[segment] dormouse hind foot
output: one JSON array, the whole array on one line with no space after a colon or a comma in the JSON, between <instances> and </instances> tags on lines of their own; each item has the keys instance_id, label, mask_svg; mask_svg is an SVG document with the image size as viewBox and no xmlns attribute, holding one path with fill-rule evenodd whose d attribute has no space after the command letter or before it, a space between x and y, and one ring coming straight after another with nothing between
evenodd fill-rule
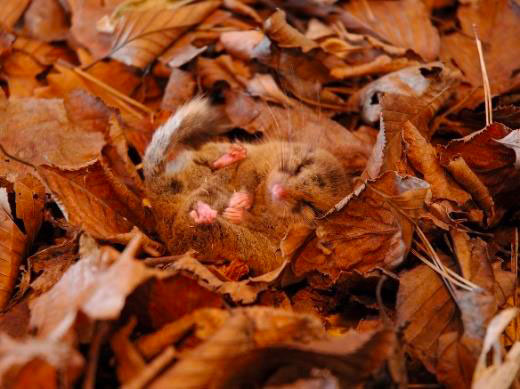
<instances>
[{"instance_id":1,"label":"dormouse hind foot","mask_svg":"<svg viewBox=\"0 0 520 389\"><path fill-rule=\"evenodd\" d=\"M196 224L212 224L216 219L218 212L212 208L207 204L201 201L198 201L193 210L189 214Z\"/></svg>"},{"instance_id":2,"label":"dormouse hind foot","mask_svg":"<svg viewBox=\"0 0 520 389\"><path fill-rule=\"evenodd\" d=\"M250 209L252 205L252 196L245 192L235 192L231 197L228 204L228 207L224 210L223 215L226 219L235 224L239 224L243 221L246 214L246 211Z\"/></svg>"},{"instance_id":3,"label":"dormouse hind foot","mask_svg":"<svg viewBox=\"0 0 520 389\"><path fill-rule=\"evenodd\" d=\"M229 166L246 158L247 156L247 149L243 146L239 144L231 144L229 150L223 155L216 160L211 164L214 169L218 169L223 168Z\"/></svg>"}]
</instances>

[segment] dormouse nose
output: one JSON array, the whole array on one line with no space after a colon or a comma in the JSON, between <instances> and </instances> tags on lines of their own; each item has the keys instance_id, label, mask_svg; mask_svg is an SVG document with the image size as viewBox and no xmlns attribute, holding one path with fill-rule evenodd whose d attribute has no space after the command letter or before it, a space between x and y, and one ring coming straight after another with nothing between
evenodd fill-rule
<instances>
[{"instance_id":1,"label":"dormouse nose","mask_svg":"<svg viewBox=\"0 0 520 389\"><path fill-rule=\"evenodd\" d=\"M288 193L287 191L282 185L278 184L275 184L271 186L271 190L270 191L273 198L273 199L278 200L282 200L286 198Z\"/></svg>"}]
</instances>

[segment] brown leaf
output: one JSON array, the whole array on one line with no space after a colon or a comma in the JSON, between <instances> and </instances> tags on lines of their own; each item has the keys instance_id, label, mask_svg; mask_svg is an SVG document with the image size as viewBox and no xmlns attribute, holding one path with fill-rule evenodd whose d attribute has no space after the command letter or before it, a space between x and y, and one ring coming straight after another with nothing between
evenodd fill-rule
<instances>
[{"instance_id":1,"label":"brown leaf","mask_svg":"<svg viewBox=\"0 0 520 389\"><path fill-rule=\"evenodd\" d=\"M506 147L512 149L515 153L515 161L514 166L517 170L520 169L520 128L512 131L502 139L498 139L497 141Z\"/></svg>"},{"instance_id":2,"label":"brown leaf","mask_svg":"<svg viewBox=\"0 0 520 389\"><path fill-rule=\"evenodd\" d=\"M136 319L132 318L127 324L115 332L115 333L110 340L110 344L115 356L117 363L117 376L120 383L123 384L127 382L140 373L140 372L146 365L144 359L129 338L137 323Z\"/></svg>"},{"instance_id":3,"label":"brown leaf","mask_svg":"<svg viewBox=\"0 0 520 389\"><path fill-rule=\"evenodd\" d=\"M238 0L224 0L223 5L227 8L239 14L242 14L249 17L258 23L262 23L263 19L259 15L253 8L242 2Z\"/></svg>"},{"instance_id":4,"label":"brown leaf","mask_svg":"<svg viewBox=\"0 0 520 389\"><path fill-rule=\"evenodd\" d=\"M57 339L61 338L73 325L77 315L80 310L93 320L107 320L117 318L123 307L127 296L140 284L151 277L165 277L168 273L148 268L141 262L133 258L140 245L139 238L132 241L113 263L109 263L95 243L89 238L83 239L82 254L81 259L69 268L58 282L49 291L33 300L30 305L31 311L31 326L36 328L41 336Z\"/></svg>"},{"instance_id":5,"label":"brown leaf","mask_svg":"<svg viewBox=\"0 0 520 389\"><path fill-rule=\"evenodd\" d=\"M26 8L32 0L7 0L0 9L0 24L9 29L11 29L22 15Z\"/></svg>"},{"instance_id":6,"label":"brown leaf","mask_svg":"<svg viewBox=\"0 0 520 389\"><path fill-rule=\"evenodd\" d=\"M403 152L402 135L402 128L405 122L410 121L420 132L428 140L431 136L428 124L435 114L447 100L450 94L449 90L442 88L440 92L435 96L427 97L426 93L421 99L412 96L388 94L383 95L381 99L382 116L381 119L381 130L384 131L384 146L381 157L380 155L381 163L379 174L389 170L394 170L403 173L407 172L407 168L403 166L402 157ZM438 89L435 88L431 91L433 92ZM439 87L443 84L437 85L435 86ZM382 152L378 148L376 151Z\"/></svg>"},{"instance_id":7,"label":"brown leaf","mask_svg":"<svg viewBox=\"0 0 520 389\"><path fill-rule=\"evenodd\" d=\"M225 366L232 366L230 363L243 354L258 348L292 340L316 339L324 336L321 324L316 318L306 315L300 315L285 311L271 308L255 307L232 310L229 318L222 323L214 334L205 342L191 350L187 351L181 359L151 384L150 388L173 388L206 387Z\"/></svg>"},{"instance_id":8,"label":"brown leaf","mask_svg":"<svg viewBox=\"0 0 520 389\"><path fill-rule=\"evenodd\" d=\"M423 136L411 122L408 121L404 123L403 133L403 139L407 144L406 157L415 169L422 174L424 178L431 186L432 196L434 200L439 200L446 199L454 202L462 207L471 200L471 196L459 187L447 173L441 165L437 157L436 150Z\"/></svg>"},{"instance_id":9,"label":"brown leaf","mask_svg":"<svg viewBox=\"0 0 520 389\"><path fill-rule=\"evenodd\" d=\"M132 109L104 87L98 85L86 79L70 68L56 64L54 68L57 72L49 74L47 78L49 86L47 89L42 89L39 94L41 97L60 96L65 97L73 93L78 89L83 89L102 99L105 104L112 107L121 109L122 115L135 114L135 110ZM129 67L117 61L100 62L89 68L87 73L110 86L125 95L130 95L139 84L140 80L129 69ZM86 96L85 91L80 91Z\"/></svg>"},{"instance_id":10,"label":"brown leaf","mask_svg":"<svg viewBox=\"0 0 520 389\"><path fill-rule=\"evenodd\" d=\"M16 216L23 220L25 233L27 237L28 244L31 245L39 231L43 220L43 211L45 200L45 189L41 183L33 175L27 175L21 179L16 181L14 186L14 190L16 194Z\"/></svg>"},{"instance_id":11,"label":"brown leaf","mask_svg":"<svg viewBox=\"0 0 520 389\"><path fill-rule=\"evenodd\" d=\"M68 4L72 15L70 32L74 40L87 48L95 58L103 57L109 53L111 42L111 37L104 33L100 32L97 28L96 22L104 16L109 14L121 3L125 0L111 0L100 2L97 0L69 0Z\"/></svg>"},{"instance_id":12,"label":"brown leaf","mask_svg":"<svg viewBox=\"0 0 520 389\"><path fill-rule=\"evenodd\" d=\"M64 273L78 258L77 252L78 248L77 236L75 236L61 244L54 245L37 252L31 256L27 260L30 265L31 270L35 273L41 273L30 285L35 294L39 295L47 291L57 283Z\"/></svg>"},{"instance_id":13,"label":"brown leaf","mask_svg":"<svg viewBox=\"0 0 520 389\"><path fill-rule=\"evenodd\" d=\"M450 388L465 387L470 387L473 373L478 358L479 344L475 345L464 338L460 338L459 334L455 332L451 332L443 335L439 338L438 363L436 367L436 374L440 382Z\"/></svg>"},{"instance_id":14,"label":"brown leaf","mask_svg":"<svg viewBox=\"0 0 520 389\"><path fill-rule=\"evenodd\" d=\"M211 308L199 308L180 317L176 320L165 325L156 332L142 336L137 340L136 345L145 357L149 358L158 354L169 345L178 343L188 331L192 331L197 338L203 340L207 339L215 333L229 317L229 313L221 309Z\"/></svg>"},{"instance_id":15,"label":"brown leaf","mask_svg":"<svg viewBox=\"0 0 520 389\"><path fill-rule=\"evenodd\" d=\"M368 182L338 204L335 211L322 220L318 221L314 239L305 246L297 258L293 260L293 269L297 276L313 271L317 271L328 276L332 282L336 281L342 272L358 272L366 274L377 268L393 268L403 261L409 249L413 233L413 224L396 209L401 209L413 218L421 212L425 200L429 194L429 186L426 182L414 177L403 178L392 172L388 172L376 180Z\"/></svg>"},{"instance_id":16,"label":"brown leaf","mask_svg":"<svg viewBox=\"0 0 520 389\"><path fill-rule=\"evenodd\" d=\"M40 359L57 369L62 369L70 379L77 377L79 370L83 364L83 359L79 353L68 344L50 339L42 339L33 337L29 337L22 340L16 340L5 334L0 334L0 384L3 385L6 374L9 370L19 368L36 359Z\"/></svg>"},{"instance_id":17,"label":"brown leaf","mask_svg":"<svg viewBox=\"0 0 520 389\"><path fill-rule=\"evenodd\" d=\"M504 138L513 131L500 123L493 123L480 131L461 139L453 140L439 150L442 164L448 167L454 178L467 188L477 202L488 215L488 223L495 223L493 212L493 202L501 202L506 206L510 206L510 201L507 197L509 193L513 196L519 185L519 179L520 171L515 167L516 159L515 151L499 142L499 140ZM472 179L473 184L467 185L470 181L463 176L470 177L472 172L479 180ZM472 171L467 172L465 165ZM473 196L473 192L478 193Z\"/></svg>"},{"instance_id":18,"label":"brown leaf","mask_svg":"<svg viewBox=\"0 0 520 389\"><path fill-rule=\"evenodd\" d=\"M22 233L16 224L12 215L7 197L7 192L4 188L0 188L0 242L2 242L0 253L1 260L0 263L0 309L3 309L7 304L14 288L20 269L21 262L24 257L28 242L26 235Z\"/></svg>"},{"instance_id":19,"label":"brown leaf","mask_svg":"<svg viewBox=\"0 0 520 389\"><path fill-rule=\"evenodd\" d=\"M424 264L402 274L400 278L400 286L397 298L397 325L407 325L404 334L404 338L414 355L424 363L427 369L438 374L439 378L448 382L458 382L467 380L475 364L487 326L500 304L504 304L503 294L510 295L513 291L510 281L503 279L508 277L512 280L514 274L497 269L493 269L488 258L486 243L478 238L471 239L465 232L452 230L453 246L463 277L482 288L468 291L455 289L454 302L443 282L441 277ZM460 310L460 320L456 310L455 302ZM440 258L449 264L444 256ZM460 336L463 327L464 334ZM450 332L456 331L455 336Z\"/></svg>"},{"instance_id":20,"label":"brown leaf","mask_svg":"<svg viewBox=\"0 0 520 389\"><path fill-rule=\"evenodd\" d=\"M362 0L357 0L349 3L345 8L366 25L378 36L398 47L410 49L414 51L427 61L431 61L436 59L439 53L440 40L439 35L436 29L431 23L428 11L422 2L418 0L406 0L400 3L372 1L366 2Z\"/></svg>"},{"instance_id":21,"label":"brown leaf","mask_svg":"<svg viewBox=\"0 0 520 389\"><path fill-rule=\"evenodd\" d=\"M69 116L63 100L59 99L12 98L0 106L0 141L8 152L20 159L35 165L48 164L65 169L76 169L94 162L99 155L100 150L104 143L103 133L88 131L88 121L71 121L75 119ZM25 166L19 168L20 163L3 158L0 167L0 172L10 180L14 181L16 177L28 170Z\"/></svg>"},{"instance_id":22,"label":"brown leaf","mask_svg":"<svg viewBox=\"0 0 520 389\"><path fill-rule=\"evenodd\" d=\"M275 102L281 104L282 106L286 106L290 107L294 105L290 98L282 92L270 74L265 74L257 73L247 82L246 89L250 95L260 97L266 100Z\"/></svg>"},{"instance_id":23,"label":"brown leaf","mask_svg":"<svg viewBox=\"0 0 520 389\"><path fill-rule=\"evenodd\" d=\"M223 373L225 380L217 378L220 384L216 387L226 387L243 384L255 379L264 381L262 375L271 374L270 370L288 368L292 365L298 369L297 377L306 377L314 369L327 369L331 377L335 377L342 387L354 387L367 381L372 374L376 374L390 357L394 349L396 340L394 332L390 330L373 331L361 334L351 330L341 337L312 342L304 345L294 344L270 347L240 357L235 368ZM276 380L276 373L272 379Z\"/></svg>"},{"instance_id":24,"label":"brown leaf","mask_svg":"<svg viewBox=\"0 0 520 389\"><path fill-rule=\"evenodd\" d=\"M264 22L264 30L271 39L277 42L280 47L287 48L300 48L305 53L313 49L318 47L317 43L307 38L301 33L287 23L285 12L279 9Z\"/></svg>"},{"instance_id":25,"label":"brown leaf","mask_svg":"<svg viewBox=\"0 0 520 389\"><path fill-rule=\"evenodd\" d=\"M517 308L510 308L502 311L494 317L488 327L482 350L475 370L473 376L473 383L472 388L479 389L490 388L505 389L511 386L520 368L520 342L516 341L513 346L505 355L500 340L501 334L512 319L513 320L518 314ZM488 354L493 347L494 353L494 358L489 358L493 361L488 367ZM504 355L503 361L501 356Z\"/></svg>"},{"instance_id":26,"label":"brown leaf","mask_svg":"<svg viewBox=\"0 0 520 389\"><path fill-rule=\"evenodd\" d=\"M139 321L147 323L148 327L155 329L159 328L199 309L204 308L222 308L224 304L224 300L223 296L199 284L197 280L187 275L177 274L165 279L157 279L150 285L140 290L135 299L130 301L128 307L130 312L139 316ZM143 314L143 309L147 311Z\"/></svg>"},{"instance_id":27,"label":"brown leaf","mask_svg":"<svg viewBox=\"0 0 520 389\"><path fill-rule=\"evenodd\" d=\"M229 53L238 58L245 60L250 60L254 58L258 55L258 49L260 45L266 43L264 34L260 31L254 30L248 31L233 31L223 32L220 36L219 41Z\"/></svg>"},{"instance_id":28,"label":"brown leaf","mask_svg":"<svg viewBox=\"0 0 520 389\"><path fill-rule=\"evenodd\" d=\"M29 97L33 95L36 89L41 86L40 82L36 78L36 76L46 69L27 53L15 50L3 60L2 73L2 78L6 79L8 83L10 96L17 97Z\"/></svg>"},{"instance_id":29,"label":"brown leaf","mask_svg":"<svg viewBox=\"0 0 520 389\"><path fill-rule=\"evenodd\" d=\"M270 283L277 279L287 265L287 261L283 263L275 269L259 276L242 281L222 281L217 277L205 266L190 255L186 255L175 261L172 265L167 268L179 271L183 270L191 273L209 289L222 294L228 294L232 300L238 303L250 303L254 302L261 291L266 290Z\"/></svg>"},{"instance_id":30,"label":"brown leaf","mask_svg":"<svg viewBox=\"0 0 520 389\"><path fill-rule=\"evenodd\" d=\"M222 55L215 59L211 59L199 57L197 61L197 71L205 88L211 89L217 82L225 81L232 89L242 89L247 79L251 78L251 72L248 66L242 61L233 59L228 55Z\"/></svg>"},{"instance_id":31,"label":"brown leaf","mask_svg":"<svg viewBox=\"0 0 520 389\"><path fill-rule=\"evenodd\" d=\"M26 12L24 17L25 23L25 28L30 36L47 42L57 40L61 40L66 37L68 30L68 21L64 10L58 0L32 0L32 1Z\"/></svg>"},{"instance_id":32,"label":"brown leaf","mask_svg":"<svg viewBox=\"0 0 520 389\"><path fill-rule=\"evenodd\" d=\"M418 66L408 67L386 75L375 80L368 84L351 96L348 102L349 106L355 109L361 108L363 119L369 123L374 123L378 121L382 108L379 98L380 94L385 93L408 96L419 98L423 95L425 100L435 100L436 94L440 92L444 88L448 86L452 87L455 85L458 74L448 69L439 62L432 63Z\"/></svg>"},{"instance_id":33,"label":"brown leaf","mask_svg":"<svg viewBox=\"0 0 520 389\"><path fill-rule=\"evenodd\" d=\"M417 61L411 61L404 58L393 59L386 55L380 55L370 61L353 66L347 65L334 66L330 72L332 76L338 79L344 79L388 73L398 71L407 67L417 65Z\"/></svg>"},{"instance_id":34,"label":"brown leaf","mask_svg":"<svg viewBox=\"0 0 520 389\"><path fill-rule=\"evenodd\" d=\"M23 301L11 307L8 311L0 314L0 331L14 338L21 338L25 337L28 333L29 328L30 312L28 305L26 301Z\"/></svg>"},{"instance_id":35,"label":"brown leaf","mask_svg":"<svg viewBox=\"0 0 520 389\"><path fill-rule=\"evenodd\" d=\"M186 5L176 9L170 9L164 6L143 10L131 10L120 15L116 23L112 39L111 57L133 66L144 68L156 58L166 48L188 28L199 23L204 19L220 5L220 1L206 1L198 3Z\"/></svg>"},{"instance_id":36,"label":"brown leaf","mask_svg":"<svg viewBox=\"0 0 520 389\"><path fill-rule=\"evenodd\" d=\"M520 81L518 74L514 71L518 68L516 59L520 54L520 49L517 44L517 37L520 32L519 14L516 3L505 0L496 1L486 0L473 5L464 5L458 8L457 17L460 22L461 30L442 37L441 56L445 62L454 62L462 71L467 81L474 87L481 87L482 79L479 58L474 38L473 25L476 25L479 36L483 43L483 54L491 89L491 97L507 92L517 86ZM477 94L472 97L467 105L475 105L483 101L483 92L481 88Z\"/></svg>"},{"instance_id":37,"label":"brown leaf","mask_svg":"<svg viewBox=\"0 0 520 389\"><path fill-rule=\"evenodd\" d=\"M180 106L187 102L194 96L196 89L196 82L192 74L186 71L176 68L171 71L161 104L161 109L172 111L174 111Z\"/></svg>"},{"instance_id":38,"label":"brown leaf","mask_svg":"<svg viewBox=\"0 0 520 389\"><path fill-rule=\"evenodd\" d=\"M32 39L18 36L13 45L13 48L31 56L33 58L41 65L53 65L60 59L70 62L74 61L74 59L66 49L54 46L48 43L36 39Z\"/></svg>"},{"instance_id":39,"label":"brown leaf","mask_svg":"<svg viewBox=\"0 0 520 389\"><path fill-rule=\"evenodd\" d=\"M119 233L129 232L132 228L133 224L127 219L126 206L121 210L121 202L118 210L111 207L118 202L117 196L113 197L113 190L105 176L100 170L99 163L91 167L75 172L68 172L44 166L39 168L39 173L61 208L69 223L80 228L99 239L108 239ZM89 181L83 182L83 173L94 169L94 173L88 175Z\"/></svg>"},{"instance_id":40,"label":"brown leaf","mask_svg":"<svg viewBox=\"0 0 520 389\"><path fill-rule=\"evenodd\" d=\"M428 370L435 372L436 360L439 338L444 333L458 330L460 325L455 319L456 315L456 308L441 278L429 267L421 264L413 269L405 272L400 277L400 285L397 297L397 326L407 325L404 334L404 340L408 344L411 354L422 362Z\"/></svg>"}]
</instances>

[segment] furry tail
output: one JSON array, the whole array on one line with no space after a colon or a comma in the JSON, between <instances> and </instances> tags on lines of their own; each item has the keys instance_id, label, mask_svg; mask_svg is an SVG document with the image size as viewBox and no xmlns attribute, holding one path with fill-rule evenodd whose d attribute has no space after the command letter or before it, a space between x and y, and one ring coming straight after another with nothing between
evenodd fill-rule
<instances>
[{"instance_id":1,"label":"furry tail","mask_svg":"<svg viewBox=\"0 0 520 389\"><path fill-rule=\"evenodd\" d=\"M219 127L221 116L217 110L209 104L208 99L197 97L181 107L160 127L155 132L150 143L147 148L144 156L143 163L144 175L146 180L152 180L163 174L171 149L174 159L176 154L188 148L198 147L202 143L212 136L217 135L223 131Z\"/></svg>"}]
</instances>

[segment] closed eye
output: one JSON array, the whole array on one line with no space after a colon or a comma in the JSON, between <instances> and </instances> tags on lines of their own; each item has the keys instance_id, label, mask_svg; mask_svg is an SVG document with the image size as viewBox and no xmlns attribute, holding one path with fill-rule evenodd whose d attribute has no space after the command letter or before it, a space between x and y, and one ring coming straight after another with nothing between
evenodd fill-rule
<instances>
[{"instance_id":1,"label":"closed eye","mask_svg":"<svg viewBox=\"0 0 520 389\"><path fill-rule=\"evenodd\" d=\"M305 159L307 160L303 160L296 168L294 172L294 175L299 175L303 169L305 167L312 164L313 162L313 160L311 159Z\"/></svg>"},{"instance_id":2,"label":"closed eye","mask_svg":"<svg viewBox=\"0 0 520 389\"><path fill-rule=\"evenodd\" d=\"M314 205L311 201L305 200L301 200L301 203L305 206L309 207L314 213L318 217L323 215L324 213L325 212Z\"/></svg>"}]
</instances>

